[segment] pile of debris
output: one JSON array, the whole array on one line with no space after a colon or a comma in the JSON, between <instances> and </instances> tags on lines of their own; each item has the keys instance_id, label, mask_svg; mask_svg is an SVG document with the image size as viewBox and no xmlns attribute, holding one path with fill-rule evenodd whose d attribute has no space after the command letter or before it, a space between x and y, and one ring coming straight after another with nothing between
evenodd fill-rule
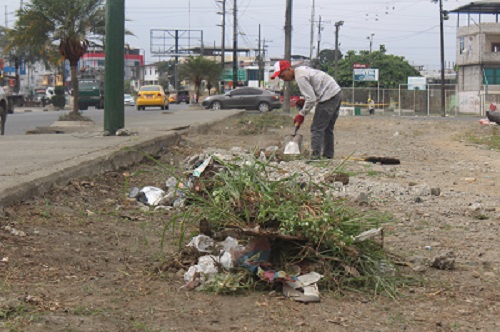
<instances>
[{"instance_id":1,"label":"pile of debris","mask_svg":"<svg viewBox=\"0 0 500 332\"><path fill-rule=\"evenodd\" d=\"M312 173L306 164L285 160L278 154L278 147L271 147L250 153L240 148L234 148L229 151L214 150L187 158L185 162L185 171L182 176L172 176L165 182L166 190L154 187L134 188L129 195L149 207L173 210L172 223L181 224L180 246L187 230L198 227L200 235L192 238L188 246L198 253L198 261L183 275L187 287L214 290L218 292L235 291L248 285L249 277L255 282L263 281L267 284L280 287L284 294L302 302L320 301L318 287L333 288L351 287L379 289L390 292L394 287L380 287L385 283L393 283L397 271L384 252L382 222L389 221L385 215L358 210L337 194L349 180L328 167ZM286 166L291 163L296 164L293 172Z\"/></svg>"}]
</instances>

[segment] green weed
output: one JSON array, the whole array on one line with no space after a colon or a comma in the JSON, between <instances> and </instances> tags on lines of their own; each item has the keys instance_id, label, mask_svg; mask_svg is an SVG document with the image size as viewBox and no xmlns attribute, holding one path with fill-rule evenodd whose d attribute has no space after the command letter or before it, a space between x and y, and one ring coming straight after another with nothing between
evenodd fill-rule
<instances>
[{"instance_id":1,"label":"green weed","mask_svg":"<svg viewBox=\"0 0 500 332\"><path fill-rule=\"evenodd\" d=\"M491 149L496 150L500 150L500 130L497 125L496 127L481 128L481 130L471 131L465 134L465 139L470 142L476 144L483 145Z\"/></svg>"}]
</instances>

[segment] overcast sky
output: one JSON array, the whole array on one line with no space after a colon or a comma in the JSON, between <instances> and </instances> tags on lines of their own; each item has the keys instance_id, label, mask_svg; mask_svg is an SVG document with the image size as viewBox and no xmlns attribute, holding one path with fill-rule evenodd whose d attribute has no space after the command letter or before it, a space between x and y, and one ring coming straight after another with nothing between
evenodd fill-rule
<instances>
[{"instance_id":1,"label":"overcast sky","mask_svg":"<svg viewBox=\"0 0 500 332\"><path fill-rule=\"evenodd\" d=\"M314 26L314 48L318 43L318 27L321 16L322 25L320 49L335 49L335 21L345 21L339 32L340 50L344 53L349 50L369 50L370 44L369 36L373 34L372 50L377 50L381 44L385 45L388 53L403 56L412 64L424 66L428 69L440 69L439 5L427 0L314 0L315 5ZM125 0L126 28L133 32L136 36L126 36L126 41L131 47L145 49L147 64L159 59L151 56L151 44L150 37L152 29L181 30L202 30L204 44L208 46L221 46L221 15L216 14L221 9L220 0ZM238 47L258 48L259 23L261 27L261 40L266 40L267 56L284 57L284 29L286 0L237 0L239 34ZM292 23L293 27L292 54L310 56L311 12L313 0L293 0ZM450 13L450 20L445 21L445 60L447 64L455 61L455 46L457 15ZM225 41L226 47L233 47L233 8L234 0L226 0L226 30ZM5 0L1 2L0 12L5 14L5 6L8 6L6 19L11 28L15 21L15 12L19 7L22 0ZM451 10L470 2L459 0L443 0L443 10ZM191 35L194 44L197 40L197 32ZM495 18L483 16L480 20L487 21ZM461 22L466 22L466 16L462 15Z\"/></svg>"}]
</instances>

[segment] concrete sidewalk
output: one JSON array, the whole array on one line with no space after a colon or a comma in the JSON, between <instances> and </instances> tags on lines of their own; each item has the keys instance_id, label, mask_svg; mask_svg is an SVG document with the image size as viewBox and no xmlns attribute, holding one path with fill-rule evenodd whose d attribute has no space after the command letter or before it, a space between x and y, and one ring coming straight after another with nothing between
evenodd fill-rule
<instances>
[{"instance_id":1,"label":"concrete sidewalk","mask_svg":"<svg viewBox=\"0 0 500 332\"><path fill-rule=\"evenodd\" d=\"M174 112L147 112L125 120L125 129L138 135L124 136L103 136L103 121L96 121L95 125L83 127L70 133L0 136L0 206L6 206L41 195L56 185L63 185L73 179L100 174L104 172L132 165L143 159L145 153L154 155L171 146L177 144L182 133L200 130L224 119L245 112L241 110L230 110L210 111L202 109L188 109Z\"/></svg>"}]
</instances>

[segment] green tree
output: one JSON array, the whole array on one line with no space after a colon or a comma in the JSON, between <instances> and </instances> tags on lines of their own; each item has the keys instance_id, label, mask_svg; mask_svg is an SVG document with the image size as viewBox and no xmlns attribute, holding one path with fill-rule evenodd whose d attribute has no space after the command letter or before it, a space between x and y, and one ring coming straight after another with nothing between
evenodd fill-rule
<instances>
[{"instance_id":1,"label":"green tree","mask_svg":"<svg viewBox=\"0 0 500 332\"><path fill-rule=\"evenodd\" d=\"M200 96L200 89L202 81L204 80L212 83L220 79L222 69L220 65L214 61L201 56L195 57L190 56L184 63L180 65L179 71L181 79L187 80L195 84L195 90L198 97Z\"/></svg>"},{"instance_id":2,"label":"green tree","mask_svg":"<svg viewBox=\"0 0 500 332\"><path fill-rule=\"evenodd\" d=\"M325 50L321 50L319 54L319 58L315 59L316 67L317 68L323 71L328 71L333 65L334 67L335 55L335 50L327 49L323 49ZM342 57L342 55L340 51L339 50L339 61Z\"/></svg>"},{"instance_id":3,"label":"green tree","mask_svg":"<svg viewBox=\"0 0 500 332\"><path fill-rule=\"evenodd\" d=\"M104 16L103 0L31 0L19 13L16 29L25 33L17 35L16 41L20 47L29 47L39 50L43 50L56 43L61 58L69 61L71 72L71 81L74 93L72 116L79 116L78 101L78 90L77 63L87 50L89 45L86 35L92 31L96 32L96 27L103 27Z\"/></svg>"},{"instance_id":4,"label":"green tree","mask_svg":"<svg viewBox=\"0 0 500 332\"><path fill-rule=\"evenodd\" d=\"M379 50L372 52L371 57L371 68L379 68L379 81L380 87L389 88L397 88L401 84L407 83L407 76L420 76L418 70L411 66L404 57L385 53L387 52L385 45L381 45ZM354 51L350 50L339 63L339 73L336 79L342 87L352 86L353 80L353 71L354 63L366 64L370 64L370 52L362 50L358 54ZM378 82L364 82L365 86L376 86ZM331 75L335 74L333 66L326 70Z\"/></svg>"}]
</instances>

